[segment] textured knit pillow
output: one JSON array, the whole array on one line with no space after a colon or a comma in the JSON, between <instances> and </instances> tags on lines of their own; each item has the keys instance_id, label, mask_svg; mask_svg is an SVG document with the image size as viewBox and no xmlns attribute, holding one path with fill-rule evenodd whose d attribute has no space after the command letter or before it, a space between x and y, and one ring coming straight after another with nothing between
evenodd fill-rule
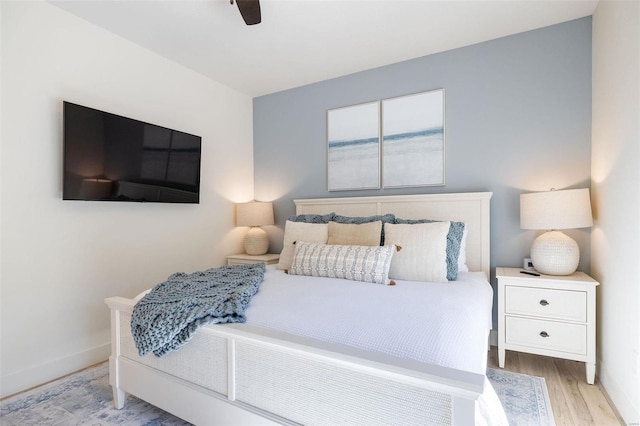
<instances>
[{"instance_id":1,"label":"textured knit pillow","mask_svg":"<svg viewBox=\"0 0 640 426\"><path fill-rule=\"evenodd\" d=\"M458 271L463 270L459 268L461 252L463 255L462 264L464 264L464 268L466 268L466 256L461 250L465 227L464 222L456 222L452 221L447 236L447 279L454 282L457 278ZM396 218L395 223L398 224L415 224L439 222L441 221L426 219L406 219Z\"/></svg>"},{"instance_id":2,"label":"textured knit pillow","mask_svg":"<svg viewBox=\"0 0 640 426\"><path fill-rule=\"evenodd\" d=\"M295 247L294 243L297 241L303 241L326 244L328 236L328 224L323 224L296 222L287 220L285 224L285 229L283 247L277 267L279 269L288 270L292 264L295 251Z\"/></svg>"},{"instance_id":3,"label":"textured knit pillow","mask_svg":"<svg viewBox=\"0 0 640 426\"><path fill-rule=\"evenodd\" d=\"M338 245L351 245L374 246L380 245L380 238L382 230L382 222L378 221L360 224L344 224L331 221L328 225L328 239L327 244Z\"/></svg>"},{"instance_id":4,"label":"textured knit pillow","mask_svg":"<svg viewBox=\"0 0 640 426\"><path fill-rule=\"evenodd\" d=\"M364 217L360 217L344 216L336 214L332 220L337 223L360 224L378 221L381 221L383 225L381 232L380 245L385 245L384 234L384 223L394 223L395 219L395 214L389 214L379 215Z\"/></svg>"},{"instance_id":5,"label":"textured knit pillow","mask_svg":"<svg viewBox=\"0 0 640 426\"><path fill-rule=\"evenodd\" d=\"M288 220L293 222L316 223L329 223L335 217L335 213L333 212L324 215L314 214L307 214L293 215L288 218Z\"/></svg>"},{"instance_id":6,"label":"textured knit pillow","mask_svg":"<svg viewBox=\"0 0 640 426\"><path fill-rule=\"evenodd\" d=\"M387 244L393 244L403 248L394 256L389 273L391 279L432 282L447 282L447 266L446 257L447 235L450 226L450 222L436 222L432 223L412 224L384 224Z\"/></svg>"},{"instance_id":7,"label":"textured knit pillow","mask_svg":"<svg viewBox=\"0 0 640 426\"><path fill-rule=\"evenodd\" d=\"M363 246L341 245L329 245L301 242L297 242L293 264L289 270L290 274L344 279L367 282L385 285L389 283L388 277L391 260L395 250L395 246Z\"/></svg>"}]
</instances>

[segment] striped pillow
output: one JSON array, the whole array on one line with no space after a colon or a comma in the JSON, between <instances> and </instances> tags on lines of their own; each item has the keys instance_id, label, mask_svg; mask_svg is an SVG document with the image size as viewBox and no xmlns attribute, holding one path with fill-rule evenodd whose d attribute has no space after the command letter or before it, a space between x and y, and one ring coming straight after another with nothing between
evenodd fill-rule
<instances>
[{"instance_id":1,"label":"striped pillow","mask_svg":"<svg viewBox=\"0 0 640 426\"><path fill-rule=\"evenodd\" d=\"M394 245L386 246L329 245L303 242L297 242L292 266L289 270L290 274L344 279L367 282L385 285L389 284L388 275L392 257L396 248Z\"/></svg>"}]
</instances>

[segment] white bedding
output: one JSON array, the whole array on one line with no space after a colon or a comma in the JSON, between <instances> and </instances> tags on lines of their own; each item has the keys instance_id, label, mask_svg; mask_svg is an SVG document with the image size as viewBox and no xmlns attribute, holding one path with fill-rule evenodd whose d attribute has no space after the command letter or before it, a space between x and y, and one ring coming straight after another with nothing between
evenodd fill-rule
<instances>
[{"instance_id":1,"label":"white bedding","mask_svg":"<svg viewBox=\"0 0 640 426\"><path fill-rule=\"evenodd\" d=\"M493 324L491 316L493 291L483 272L459 272L457 281L446 283L429 283L396 280L396 286L389 286L337 279L289 275L268 265L263 283L247 309L247 324L275 329L284 332L383 353L403 358L465 370L485 375L487 334ZM485 376L485 390L478 402L477 409L479 413L476 425L508 425L506 417L494 389Z\"/></svg>"},{"instance_id":2,"label":"white bedding","mask_svg":"<svg viewBox=\"0 0 640 426\"><path fill-rule=\"evenodd\" d=\"M389 286L339 279L290 275L269 264L258 293L254 295L246 312L247 324L268 328L296 335L383 353L405 359L409 359L482 374L486 373L486 353L487 333L491 328L493 291L483 272L459 272L457 281L445 283L416 282L396 280L396 285ZM148 290L135 297L136 302L146 294Z\"/></svg>"},{"instance_id":3,"label":"white bedding","mask_svg":"<svg viewBox=\"0 0 640 426\"><path fill-rule=\"evenodd\" d=\"M289 275L269 265L260 289L252 299L246 312L247 324L269 328L293 334L383 353L407 359L485 374L486 345L487 333L491 326L492 289L482 273L460 273L458 281L446 283L434 283L398 281L394 287L346 280Z\"/></svg>"},{"instance_id":4,"label":"white bedding","mask_svg":"<svg viewBox=\"0 0 640 426\"><path fill-rule=\"evenodd\" d=\"M258 292L252 299L246 312L247 324L273 329L292 334L377 352L399 357L468 371L485 375L487 332L491 327L492 289L483 272L460 272L456 282L434 283L397 281L395 287L338 279L289 275L270 264ZM507 420L495 391L485 377L484 391L476 407L479 414L476 425L507 425ZM180 358L187 347L172 354Z\"/></svg>"}]
</instances>

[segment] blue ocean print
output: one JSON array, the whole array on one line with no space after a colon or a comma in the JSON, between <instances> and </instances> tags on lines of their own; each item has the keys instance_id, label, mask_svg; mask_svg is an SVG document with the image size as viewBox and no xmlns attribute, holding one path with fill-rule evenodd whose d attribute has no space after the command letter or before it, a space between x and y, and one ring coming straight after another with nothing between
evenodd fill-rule
<instances>
[{"instance_id":1,"label":"blue ocean print","mask_svg":"<svg viewBox=\"0 0 640 426\"><path fill-rule=\"evenodd\" d=\"M379 101L329 110L327 115L328 123L327 133L328 171L328 190L347 190L371 188L379 188L380 180L380 145L379 141L380 127Z\"/></svg>"},{"instance_id":2,"label":"blue ocean print","mask_svg":"<svg viewBox=\"0 0 640 426\"><path fill-rule=\"evenodd\" d=\"M416 131L399 133L383 136L383 187L410 186L444 184L444 130L442 126L437 128L424 129Z\"/></svg>"},{"instance_id":3,"label":"blue ocean print","mask_svg":"<svg viewBox=\"0 0 640 426\"><path fill-rule=\"evenodd\" d=\"M329 180L329 188L333 190L340 189L349 189L378 188L379 184L379 141L378 137L369 137L360 139L333 141L329 141L328 154Z\"/></svg>"}]
</instances>

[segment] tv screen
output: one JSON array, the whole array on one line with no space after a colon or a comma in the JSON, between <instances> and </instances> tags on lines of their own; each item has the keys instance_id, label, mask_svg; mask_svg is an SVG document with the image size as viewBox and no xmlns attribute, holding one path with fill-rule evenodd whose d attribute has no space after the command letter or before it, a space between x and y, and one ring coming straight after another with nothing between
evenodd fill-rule
<instances>
[{"instance_id":1,"label":"tv screen","mask_svg":"<svg viewBox=\"0 0 640 426\"><path fill-rule=\"evenodd\" d=\"M63 200L86 200L185 203L199 203L201 137L67 102L64 102L64 161Z\"/></svg>"}]
</instances>

